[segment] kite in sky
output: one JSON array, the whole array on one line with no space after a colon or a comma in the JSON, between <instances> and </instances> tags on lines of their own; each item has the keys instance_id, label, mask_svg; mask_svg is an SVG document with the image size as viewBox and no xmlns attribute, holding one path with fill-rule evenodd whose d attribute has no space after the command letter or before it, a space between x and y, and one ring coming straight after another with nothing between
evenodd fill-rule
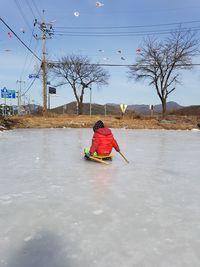
<instances>
[{"instance_id":1,"label":"kite in sky","mask_svg":"<svg viewBox=\"0 0 200 267\"><path fill-rule=\"evenodd\" d=\"M136 61L140 61L141 59L141 57L142 53L141 55L142 49L138 48L136 50L137 55L136 53Z\"/></svg>"},{"instance_id":2,"label":"kite in sky","mask_svg":"<svg viewBox=\"0 0 200 267\"><path fill-rule=\"evenodd\" d=\"M123 57L121 57L121 60L125 60L125 58Z\"/></svg>"},{"instance_id":3,"label":"kite in sky","mask_svg":"<svg viewBox=\"0 0 200 267\"><path fill-rule=\"evenodd\" d=\"M98 1L96 3L96 7L100 7L104 6L104 4Z\"/></svg>"},{"instance_id":4,"label":"kite in sky","mask_svg":"<svg viewBox=\"0 0 200 267\"><path fill-rule=\"evenodd\" d=\"M74 16L79 17L80 13L77 11L75 11L74 14Z\"/></svg>"},{"instance_id":5,"label":"kite in sky","mask_svg":"<svg viewBox=\"0 0 200 267\"><path fill-rule=\"evenodd\" d=\"M104 50L100 49L99 48L99 52L104 52Z\"/></svg>"},{"instance_id":6,"label":"kite in sky","mask_svg":"<svg viewBox=\"0 0 200 267\"><path fill-rule=\"evenodd\" d=\"M121 53L121 50L116 51L119 53Z\"/></svg>"},{"instance_id":7,"label":"kite in sky","mask_svg":"<svg viewBox=\"0 0 200 267\"><path fill-rule=\"evenodd\" d=\"M20 28L20 31L23 33L25 33L25 30L22 28Z\"/></svg>"},{"instance_id":8,"label":"kite in sky","mask_svg":"<svg viewBox=\"0 0 200 267\"><path fill-rule=\"evenodd\" d=\"M9 39L10 38L12 38L13 37L11 32L8 32Z\"/></svg>"}]
</instances>

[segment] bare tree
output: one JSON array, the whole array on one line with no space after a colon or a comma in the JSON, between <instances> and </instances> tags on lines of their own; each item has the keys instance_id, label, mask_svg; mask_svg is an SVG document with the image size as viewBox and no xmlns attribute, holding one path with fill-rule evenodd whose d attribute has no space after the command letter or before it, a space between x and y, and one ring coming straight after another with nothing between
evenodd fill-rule
<instances>
[{"instance_id":1,"label":"bare tree","mask_svg":"<svg viewBox=\"0 0 200 267\"><path fill-rule=\"evenodd\" d=\"M162 113L164 117L166 113L166 104L167 98L175 89L175 84L180 81L180 69L191 69L192 58L198 51L198 41L194 33L190 31L186 31L182 29L178 29L172 33L163 41L159 41L153 38L145 40L143 45L141 48L141 53L139 54L139 58L135 66L130 66L128 72L129 78L134 78L137 80L145 79L149 79L150 81L149 85L153 85L154 86L162 104Z\"/></svg>"},{"instance_id":2,"label":"bare tree","mask_svg":"<svg viewBox=\"0 0 200 267\"><path fill-rule=\"evenodd\" d=\"M95 64L91 64L89 59L86 57L74 55L69 55L71 56L64 57L57 63L50 64L50 68L52 69L54 74L59 78L63 78L59 85L69 84L72 88L78 105L78 113L79 115L83 113L83 101L85 89L91 88L92 84L97 84L100 86L108 84L109 75L107 71L103 70L100 66Z\"/></svg>"}]
</instances>

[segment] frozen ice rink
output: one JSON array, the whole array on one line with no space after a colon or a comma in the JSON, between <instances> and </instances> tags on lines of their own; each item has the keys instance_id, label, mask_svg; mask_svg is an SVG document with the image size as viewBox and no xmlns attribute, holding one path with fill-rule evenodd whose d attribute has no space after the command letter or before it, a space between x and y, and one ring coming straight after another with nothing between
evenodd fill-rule
<instances>
[{"instance_id":1,"label":"frozen ice rink","mask_svg":"<svg viewBox=\"0 0 200 267\"><path fill-rule=\"evenodd\" d=\"M129 165L117 152L113 151L114 158L110 165L85 161L83 157L83 148L89 146L93 133L91 129L20 129L16 130L0 132L0 267L200 267L200 131L137 130L113 129L114 135L118 142L122 152L130 160Z\"/></svg>"}]
</instances>

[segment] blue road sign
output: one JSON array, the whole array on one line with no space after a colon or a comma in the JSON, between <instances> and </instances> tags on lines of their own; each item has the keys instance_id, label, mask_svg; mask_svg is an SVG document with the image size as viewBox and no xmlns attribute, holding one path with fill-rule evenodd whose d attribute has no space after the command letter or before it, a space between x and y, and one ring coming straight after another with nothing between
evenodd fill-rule
<instances>
[{"instance_id":1,"label":"blue road sign","mask_svg":"<svg viewBox=\"0 0 200 267\"><path fill-rule=\"evenodd\" d=\"M8 98L12 98L12 99L16 98L16 94L15 90L8 90Z\"/></svg>"},{"instance_id":2,"label":"blue road sign","mask_svg":"<svg viewBox=\"0 0 200 267\"><path fill-rule=\"evenodd\" d=\"M29 78L39 78L39 74L29 74Z\"/></svg>"},{"instance_id":3,"label":"blue road sign","mask_svg":"<svg viewBox=\"0 0 200 267\"><path fill-rule=\"evenodd\" d=\"M16 98L16 91L14 90L10 90L5 87L2 89L1 90L1 98L11 98L9 99L13 98Z\"/></svg>"},{"instance_id":4,"label":"blue road sign","mask_svg":"<svg viewBox=\"0 0 200 267\"><path fill-rule=\"evenodd\" d=\"M5 86L2 90L1 88L1 98L6 98L7 92L7 90Z\"/></svg>"}]
</instances>

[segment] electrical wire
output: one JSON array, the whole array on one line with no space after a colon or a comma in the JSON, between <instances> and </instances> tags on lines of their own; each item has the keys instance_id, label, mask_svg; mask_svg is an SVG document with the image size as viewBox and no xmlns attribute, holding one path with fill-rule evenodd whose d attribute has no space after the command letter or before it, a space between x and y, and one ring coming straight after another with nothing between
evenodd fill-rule
<instances>
[{"instance_id":1,"label":"electrical wire","mask_svg":"<svg viewBox=\"0 0 200 267\"><path fill-rule=\"evenodd\" d=\"M200 26L196 27L188 28L169 29L161 30L151 30L139 31L133 32L135 31L124 31L126 32L119 31L115 32L111 31L107 32L76 32L58 31L54 31L54 33L65 34L104 34L102 35L111 34L130 34L147 33L163 33L171 31L175 31L180 30L178 31L182 32L190 30L194 30L192 29L197 30L195 29L199 30L200 28Z\"/></svg>"},{"instance_id":2,"label":"electrical wire","mask_svg":"<svg viewBox=\"0 0 200 267\"><path fill-rule=\"evenodd\" d=\"M30 4L28 0L26 2L26 3L31 12L34 19L36 19L36 17Z\"/></svg>"},{"instance_id":3,"label":"electrical wire","mask_svg":"<svg viewBox=\"0 0 200 267\"><path fill-rule=\"evenodd\" d=\"M178 25L189 24L196 23L200 23L200 20L196 20L192 21L183 21L171 23L153 24L140 25L124 26L114 26L96 27L79 27L59 26L53 28L55 29L119 29L136 28L140 28L157 27L169 26Z\"/></svg>"},{"instance_id":4,"label":"electrical wire","mask_svg":"<svg viewBox=\"0 0 200 267\"><path fill-rule=\"evenodd\" d=\"M28 52L29 52L28 50L25 58L25 60L24 65L21 72L20 76L21 78L25 70L25 66L26 68L28 57ZM30 4L29 5L29 1L27 0L26 3L31 12L32 15L34 20L36 19L36 17ZM31 36L28 47L31 47L32 39L33 41L34 31L35 27L34 26L32 30L31 28ZM27 17L23 16L23 13L20 7L20 6L19 2L14 1L16 2L14 3L16 3L18 8L19 8L21 14L25 21L27 22L26 18ZM26 69L29 68L31 63L32 63L32 59L31 59L29 64L27 68ZM37 42L34 50L34 54L36 50L36 47L38 44Z\"/></svg>"},{"instance_id":5,"label":"electrical wire","mask_svg":"<svg viewBox=\"0 0 200 267\"><path fill-rule=\"evenodd\" d=\"M172 33L176 33L178 31L180 32L180 29L175 30L173 29L169 30L161 31L153 31L139 32L135 32L113 33L84 33L80 34L72 33L65 33L67 32L60 33L54 32L54 35L57 36L66 36L83 37L122 37L129 36L127 37L134 36L145 36L156 35L160 35ZM200 29L200 28L193 29L187 28L189 29L182 30L181 32L188 32L186 31L191 30L194 32L198 32Z\"/></svg>"},{"instance_id":6,"label":"electrical wire","mask_svg":"<svg viewBox=\"0 0 200 267\"><path fill-rule=\"evenodd\" d=\"M32 30L28 21L21 7L19 2L16 0L14 0L17 7L23 19L30 30Z\"/></svg>"},{"instance_id":7,"label":"electrical wire","mask_svg":"<svg viewBox=\"0 0 200 267\"><path fill-rule=\"evenodd\" d=\"M89 63L84 65L87 65L92 66L90 65L99 66L115 67L135 67L139 65L137 64L114 64L98 63ZM176 64L177 67L185 67L196 66L200 66L200 63L189 63L187 64ZM49 65L60 64L60 62L56 61L49 61L48 63ZM149 65L142 65L142 67L147 67L151 65Z\"/></svg>"},{"instance_id":8,"label":"electrical wire","mask_svg":"<svg viewBox=\"0 0 200 267\"><path fill-rule=\"evenodd\" d=\"M200 29L200 25L195 25L186 27L186 25L181 25L181 21L180 23L157 24L151 25L146 26L146 25L129 26L117 27L106 27L108 28L100 27L79 27L71 28L69 26L68 30L72 30L73 31L61 30L56 30L56 28L54 28L53 34L56 35L65 36L69 36L90 37L100 37L127 36L138 36L151 35L168 34L174 32L174 33L178 31L180 32L193 31L199 31ZM178 25L180 26L175 28L159 29L148 29L149 26L150 27L161 26L165 26L167 25ZM119 29L123 29L140 28L138 27L142 28L147 27L147 29L142 30L138 31L118 31ZM200 21L188 21L183 23L186 23L184 24L193 23L200 23ZM94 30L94 29L97 31L86 31L84 30L89 30L87 29ZM115 31L111 31L108 29L115 29ZM67 29L65 28L58 28L61 29ZM77 31L78 29L83 31ZM101 30L104 29L104 31Z\"/></svg>"},{"instance_id":9,"label":"electrical wire","mask_svg":"<svg viewBox=\"0 0 200 267\"><path fill-rule=\"evenodd\" d=\"M30 90L37 78L38 77L35 77L28 87L27 88L26 90L25 88L25 92L20 96L23 96ZM36 74L39 75L41 68L40 66L38 73Z\"/></svg>"},{"instance_id":10,"label":"electrical wire","mask_svg":"<svg viewBox=\"0 0 200 267\"><path fill-rule=\"evenodd\" d=\"M23 74L25 70L25 68L27 64L29 52L28 50L25 58L25 60L24 65L22 69L20 77L22 77ZM33 28L29 44L29 48L30 47L33 39L34 33L34 29L36 28ZM37 41L33 52L35 53L38 45L38 43ZM31 58L30 57L30 62L27 68L26 69L29 67L30 67L31 62L32 64L32 60L33 54Z\"/></svg>"},{"instance_id":11,"label":"electrical wire","mask_svg":"<svg viewBox=\"0 0 200 267\"><path fill-rule=\"evenodd\" d=\"M37 12L41 20L43 20L43 19L42 15L41 15L39 10L37 6L38 5L36 5L34 0L32 0L33 6L34 4L35 9Z\"/></svg>"},{"instance_id":12,"label":"electrical wire","mask_svg":"<svg viewBox=\"0 0 200 267\"><path fill-rule=\"evenodd\" d=\"M27 46L20 38L10 27L0 16L0 21L2 21L2 22L14 35L23 45L24 46L36 57L39 61L43 61L30 49L31 48Z\"/></svg>"}]
</instances>

